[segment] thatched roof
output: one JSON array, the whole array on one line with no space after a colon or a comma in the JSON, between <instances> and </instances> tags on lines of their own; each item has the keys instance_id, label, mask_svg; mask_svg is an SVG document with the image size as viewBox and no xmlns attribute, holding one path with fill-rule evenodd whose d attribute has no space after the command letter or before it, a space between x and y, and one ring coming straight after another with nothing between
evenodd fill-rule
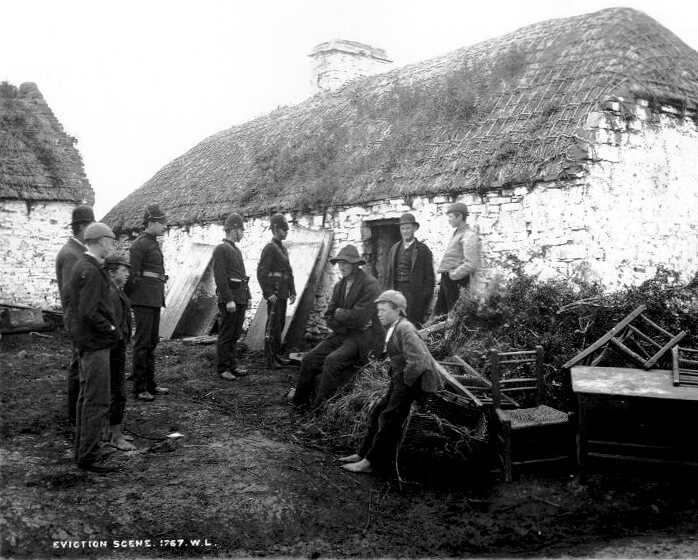
<instances>
[{"instance_id":1,"label":"thatched roof","mask_svg":"<svg viewBox=\"0 0 698 560\"><path fill-rule=\"evenodd\" d=\"M298 105L285 108L211 136L160 170L155 176L111 210L105 219L120 231L137 227L145 203L158 202L175 225L216 221L233 209L248 215L321 208L397 197L478 191L509 185L561 178L580 171L580 162L587 157L588 133L583 129L588 113L613 96L636 97L695 108L698 97L698 54L650 17L633 9L615 8L576 17L543 22L439 57L383 74L356 80L336 91L319 94Z\"/></svg>"},{"instance_id":2,"label":"thatched roof","mask_svg":"<svg viewBox=\"0 0 698 560\"><path fill-rule=\"evenodd\" d=\"M26 82L18 88L4 81L0 86L0 199L7 199L31 201L61 201L94 204L94 193L85 175L82 159L74 145L75 139L67 135L47 104L35 84Z\"/></svg>"}]
</instances>

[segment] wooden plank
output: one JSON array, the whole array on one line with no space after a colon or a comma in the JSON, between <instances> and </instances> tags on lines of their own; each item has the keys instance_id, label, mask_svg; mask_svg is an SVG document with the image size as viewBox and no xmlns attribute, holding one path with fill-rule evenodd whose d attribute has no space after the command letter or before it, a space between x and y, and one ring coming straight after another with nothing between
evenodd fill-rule
<instances>
[{"instance_id":1,"label":"wooden plank","mask_svg":"<svg viewBox=\"0 0 698 560\"><path fill-rule=\"evenodd\" d=\"M283 344L292 324L294 324L294 340L298 338L298 331L304 329L308 314L314 301L315 288L320 279L327 261L327 256L331 247L333 232L326 230L312 230L304 228L294 229L289 234L289 238L284 244L287 248L294 275L294 279L297 295L296 303L287 305L286 321L282 337ZM248 349L254 351L264 349L264 334L267 315L267 306L265 301L261 301L250 324L245 340ZM299 315L299 320L294 322L294 318L300 307L301 311ZM311 285L313 289L306 289Z\"/></svg>"},{"instance_id":2,"label":"wooden plank","mask_svg":"<svg viewBox=\"0 0 698 560\"><path fill-rule=\"evenodd\" d=\"M218 315L218 299L213 271L212 261L207 267L203 275L201 280L184 312L172 337L176 338L192 336L205 336L210 334Z\"/></svg>"},{"instance_id":3,"label":"wooden plank","mask_svg":"<svg viewBox=\"0 0 698 560\"><path fill-rule=\"evenodd\" d=\"M457 380L454 377L444 366L437 362L437 370L447 384L451 387L470 399L479 407L483 405L482 401L466 388Z\"/></svg>"},{"instance_id":4,"label":"wooden plank","mask_svg":"<svg viewBox=\"0 0 698 560\"><path fill-rule=\"evenodd\" d=\"M161 338L166 339L172 338L176 328L181 319L211 260L215 245L199 243L193 243L183 266L179 267L177 275L172 279L172 283L167 291L166 298L167 307L162 310L159 333Z\"/></svg>"}]
</instances>

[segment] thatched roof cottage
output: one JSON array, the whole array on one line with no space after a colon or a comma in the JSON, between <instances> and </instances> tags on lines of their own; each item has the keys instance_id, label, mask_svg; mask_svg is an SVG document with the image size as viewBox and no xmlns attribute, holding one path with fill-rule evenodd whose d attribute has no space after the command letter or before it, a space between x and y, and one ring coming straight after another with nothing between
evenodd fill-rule
<instances>
[{"instance_id":1,"label":"thatched roof cottage","mask_svg":"<svg viewBox=\"0 0 698 560\"><path fill-rule=\"evenodd\" d=\"M243 248L254 260L264 239L265 218L273 211L285 212L296 228L333 228L335 248L348 242L358 244L381 276L384 250L397 236L397 219L403 211L413 212L422 225L417 235L431 246L437 260L442 254L449 231L443 210L451 200L467 202L481 237L487 266L481 282L512 254L543 274L570 275L582 269L609 284L634 283L648 277L660 264L690 274L698 268L698 155L698 53L647 15L632 9L614 8L576 17L547 21L426 61L361 79L211 136L160 170L154 177L112 209L105 220L125 235L137 229L144 204L155 201L168 213L172 227L163 245L171 263L180 262L191 240L215 242L222 236L221 220L232 208L246 215L252 224Z\"/></svg>"},{"instance_id":2,"label":"thatched roof cottage","mask_svg":"<svg viewBox=\"0 0 698 560\"><path fill-rule=\"evenodd\" d=\"M75 145L76 139L66 134L34 83L24 83L18 88L4 81L0 86L0 227L0 303L29 305L47 309L55 308L60 304L55 279L55 255L71 233L69 225L73 208L80 203L94 204L94 193L85 175L82 159Z\"/></svg>"}]
</instances>

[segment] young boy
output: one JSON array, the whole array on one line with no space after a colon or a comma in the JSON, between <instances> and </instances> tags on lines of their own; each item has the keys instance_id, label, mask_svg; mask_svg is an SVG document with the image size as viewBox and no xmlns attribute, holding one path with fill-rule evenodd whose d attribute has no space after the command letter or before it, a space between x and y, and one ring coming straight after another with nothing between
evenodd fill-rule
<instances>
[{"instance_id":1,"label":"young boy","mask_svg":"<svg viewBox=\"0 0 698 560\"><path fill-rule=\"evenodd\" d=\"M358 453L340 458L345 470L360 473L372 473L375 467L388 471L395 459L400 441L404 424L408 417L412 403L425 393L436 392L443 388L443 383L437 371L436 365L424 342L420 337L415 326L406 319L407 301L403 294L394 290L386 290L376 300L379 320L386 330L385 347L390 360L390 381L387 393L379 403L374 407L369 415L366 434Z\"/></svg>"},{"instance_id":2,"label":"young boy","mask_svg":"<svg viewBox=\"0 0 698 560\"><path fill-rule=\"evenodd\" d=\"M123 288L130 273L130 265L127 258L114 254L105 258L104 266L112 282L110 292L116 324L117 344L110 352L110 381L111 395L109 417L110 415L109 444L120 451L132 451L137 448L127 440L122 431L122 425L126 401L124 384L125 378L126 348L131 338L131 307L129 299L124 292Z\"/></svg>"}]
</instances>

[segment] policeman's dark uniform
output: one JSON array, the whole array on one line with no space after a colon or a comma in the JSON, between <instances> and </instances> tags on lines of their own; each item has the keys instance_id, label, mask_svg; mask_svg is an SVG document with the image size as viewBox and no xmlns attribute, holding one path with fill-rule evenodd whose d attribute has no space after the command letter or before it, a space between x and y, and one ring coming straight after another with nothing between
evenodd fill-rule
<instances>
[{"instance_id":1,"label":"policeman's dark uniform","mask_svg":"<svg viewBox=\"0 0 698 560\"><path fill-rule=\"evenodd\" d=\"M264 298L267 302L267 322L265 330L265 339L268 339L269 344L265 346L265 351L270 355L266 356L268 366L274 367L281 349L281 339L285 323L287 308L287 303L289 296L295 298L296 294L293 273L287 249L279 239L275 238L263 248L257 269L257 278ZM273 214L270 220L270 226L288 231L288 225L283 215L279 214ZM274 304L268 301L273 294L278 298Z\"/></svg>"},{"instance_id":2,"label":"policeman's dark uniform","mask_svg":"<svg viewBox=\"0 0 698 560\"><path fill-rule=\"evenodd\" d=\"M166 279L163 255L156 237L149 233L144 233L131 244L130 251L131 274L125 288L125 292L130 298L135 320L135 332L133 354L133 393L142 400L152 400L153 395L168 392L164 389L158 389L154 377L155 358L154 353L159 340L160 311L165 305L165 285ZM165 221L165 216L157 205L148 205L144 215L144 226L153 221Z\"/></svg>"},{"instance_id":3,"label":"policeman's dark uniform","mask_svg":"<svg viewBox=\"0 0 698 560\"><path fill-rule=\"evenodd\" d=\"M241 333L250 294L242 253L240 249L231 240L226 239L213 250L213 269L215 282L217 287L220 322L217 344L217 371L219 375L229 372L236 377L241 376L241 370L237 369L236 354L236 345ZM243 219L238 213L232 213L226 220L224 228L227 232L234 228L243 229ZM236 307L234 311L228 311L227 304L235 301ZM235 377L225 377L231 379Z\"/></svg>"}]
</instances>

